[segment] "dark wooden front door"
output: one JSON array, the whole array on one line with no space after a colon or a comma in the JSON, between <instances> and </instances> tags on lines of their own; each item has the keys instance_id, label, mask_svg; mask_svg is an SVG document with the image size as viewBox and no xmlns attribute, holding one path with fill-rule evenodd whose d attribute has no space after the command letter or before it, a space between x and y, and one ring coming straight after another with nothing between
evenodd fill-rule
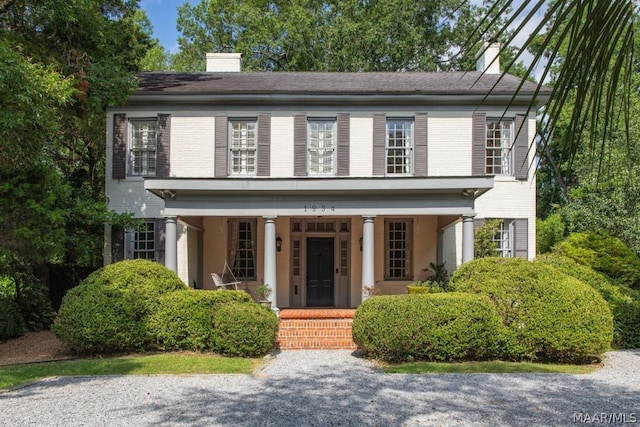
<instances>
[{"instance_id":1,"label":"dark wooden front door","mask_svg":"<svg viewBox=\"0 0 640 427\"><path fill-rule=\"evenodd\" d=\"M334 306L334 238L326 238L307 238L307 307L321 307Z\"/></svg>"}]
</instances>

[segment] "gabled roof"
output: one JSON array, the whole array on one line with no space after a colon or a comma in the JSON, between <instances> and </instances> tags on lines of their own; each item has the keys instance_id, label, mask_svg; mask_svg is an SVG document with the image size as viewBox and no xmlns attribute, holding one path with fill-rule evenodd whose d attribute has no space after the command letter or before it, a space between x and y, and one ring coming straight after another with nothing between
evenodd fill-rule
<instances>
[{"instance_id":1,"label":"gabled roof","mask_svg":"<svg viewBox=\"0 0 640 427\"><path fill-rule=\"evenodd\" d=\"M507 103L511 101L528 104L536 96L538 105L543 104L551 92L549 88L544 87L536 94L538 88L536 84L511 75L485 74L477 72L357 72L350 73L340 72L231 72L221 73L209 72L189 73L167 72L146 72L138 75L139 87L129 99L130 103L147 102L160 98L180 102L202 102L206 99L212 99L228 101L233 99L256 100L275 102L286 100L343 99L361 100L365 98L379 102L384 99L395 100L414 98L460 102L465 97L467 102L472 98L476 101L484 99ZM517 101L511 98L520 88Z\"/></svg>"}]
</instances>

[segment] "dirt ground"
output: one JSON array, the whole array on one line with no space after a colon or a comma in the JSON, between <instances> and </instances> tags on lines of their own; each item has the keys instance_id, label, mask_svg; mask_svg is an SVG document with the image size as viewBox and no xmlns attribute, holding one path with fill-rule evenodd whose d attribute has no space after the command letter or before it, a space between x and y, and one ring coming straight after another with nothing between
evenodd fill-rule
<instances>
[{"instance_id":1,"label":"dirt ground","mask_svg":"<svg viewBox=\"0 0 640 427\"><path fill-rule=\"evenodd\" d=\"M71 353L68 347L58 340L54 333L50 331L42 331L38 332L30 332L21 337L0 342L0 366L38 362L53 360L69 359L74 357Z\"/></svg>"}]
</instances>

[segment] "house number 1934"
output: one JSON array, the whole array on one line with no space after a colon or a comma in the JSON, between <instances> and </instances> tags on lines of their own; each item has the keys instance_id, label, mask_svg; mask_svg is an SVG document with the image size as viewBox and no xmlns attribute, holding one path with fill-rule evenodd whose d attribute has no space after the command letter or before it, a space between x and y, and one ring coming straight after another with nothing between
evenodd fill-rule
<instances>
[{"instance_id":1,"label":"house number 1934","mask_svg":"<svg viewBox=\"0 0 640 427\"><path fill-rule=\"evenodd\" d=\"M317 205L313 204L315 205L304 205L304 212L326 212L328 211L335 212L335 208L332 204L332 206L322 205Z\"/></svg>"}]
</instances>

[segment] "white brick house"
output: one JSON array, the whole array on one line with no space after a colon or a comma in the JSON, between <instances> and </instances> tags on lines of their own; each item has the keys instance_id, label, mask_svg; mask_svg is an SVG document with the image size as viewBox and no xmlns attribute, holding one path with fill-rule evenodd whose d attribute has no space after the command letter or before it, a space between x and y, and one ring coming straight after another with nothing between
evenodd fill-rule
<instances>
[{"instance_id":1,"label":"white brick house","mask_svg":"<svg viewBox=\"0 0 640 427\"><path fill-rule=\"evenodd\" d=\"M355 307L362 301L364 288L375 286L382 294L405 293L407 283L426 278L428 263L445 263L449 271L473 257L473 226L485 218L503 219L503 230L497 238L504 256L535 256L535 178L530 169L534 159L528 148L535 135L535 113L527 110L537 86L526 81L517 97L511 99L521 79L492 73L240 73L238 54L208 55L209 69L223 66L224 72L186 73L142 73L139 87L125 105L107 111L107 170L106 191L110 209L145 219L146 229L129 231L105 226L105 263L136 257L152 258L175 270L188 286L212 289L211 272L221 273L226 262L250 291L263 282L275 289L271 298L277 307ZM550 93L546 89L536 95L540 106Z\"/></svg>"}]
</instances>

